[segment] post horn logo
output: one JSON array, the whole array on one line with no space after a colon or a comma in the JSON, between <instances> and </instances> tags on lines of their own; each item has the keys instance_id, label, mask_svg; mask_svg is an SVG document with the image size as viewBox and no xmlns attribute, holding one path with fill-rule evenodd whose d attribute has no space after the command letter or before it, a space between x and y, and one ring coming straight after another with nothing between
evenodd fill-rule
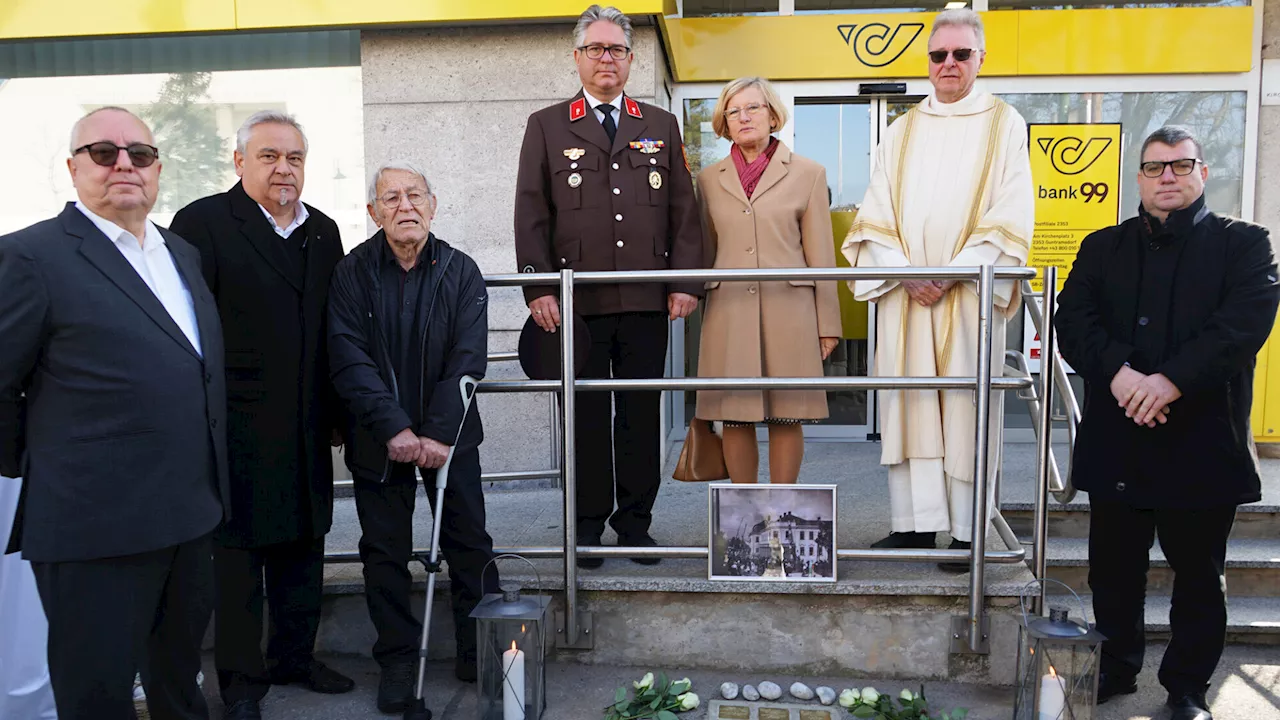
<instances>
[{"instance_id":1,"label":"post horn logo","mask_svg":"<svg viewBox=\"0 0 1280 720\"><path fill-rule=\"evenodd\" d=\"M1091 167L1111 145L1112 139L1108 137L1093 137L1086 141L1074 136L1066 136L1059 138L1037 138L1037 143L1042 151L1047 155L1054 169L1064 175L1077 175Z\"/></svg>"},{"instance_id":2,"label":"post horn logo","mask_svg":"<svg viewBox=\"0 0 1280 720\"><path fill-rule=\"evenodd\" d=\"M925 27L923 23L902 23L892 28L885 24L876 22L863 25L839 25L837 29L846 43L852 48L857 59L863 64L869 67L885 67L898 60L920 35Z\"/></svg>"}]
</instances>

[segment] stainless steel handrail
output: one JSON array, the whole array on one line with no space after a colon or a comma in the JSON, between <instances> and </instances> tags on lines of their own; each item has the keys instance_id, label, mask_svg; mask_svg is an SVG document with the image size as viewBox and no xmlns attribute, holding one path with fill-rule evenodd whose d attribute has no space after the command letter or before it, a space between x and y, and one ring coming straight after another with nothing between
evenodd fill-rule
<instances>
[{"instance_id":1,"label":"stainless steel handrail","mask_svg":"<svg viewBox=\"0 0 1280 720\"><path fill-rule=\"evenodd\" d=\"M1082 417L1082 413L1064 364L1055 360L1052 375L1056 392L1066 410L1068 442L1069 451L1066 461L1067 472L1061 483L1061 490L1052 490L1055 499L1061 504L1068 504L1073 500L1077 492L1072 481L1073 462L1072 455L1075 445L1077 429ZM1036 302L1037 295L1032 288L1030 281L1024 281L1022 288L1023 301L1036 331L1043 340L1045 335L1042 310ZM1047 354L1042 348L1042 363Z\"/></svg>"},{"instance_id":2,"label":"stainless steel handrail","mask_svg":"<svg viewBox=\"0 0 1280 720\"><path fill-rule=\"evenodd\" d=\"M1019 351L1008 350L1005 354L1006 364L1006 371L1014 370L1019 374L1015 376L1032 384L1030 393L1024 394L1019 393L1019 398L1026 401L1030 414L1033 418L1038 419L1041 414L1041 404L1039 392L1035 386L1026 357ZM1064 486L1062 477L1054 456L1052 448L1050 448L1050 462L1047 468L1048 480L1048 487L1051 492L1061 492ZM1042 432L1037 421L1033 426L1037 440Z\"/></svg>"},{"instance_id":3,"label":"stainless steel handrail","mask_svg":"<svg viewBox=\"0 0 1280 720\"><path fill-rule=\"evenodd\" d=\"M976 282L979 299L979 336L977 377L777 378L681 378L578 380L573 379L573 325L567 322L561 329L561 381L487 381L478 390L492 392L559 392L562 407L560 435L564 504L564 544L561 549L545 548L564 558L564 643L576 646L580 630L577 608L576 528L575 397L577 391L797 388L926 389L975 390L975 433L973 539L970 550L927 550L909 551L870 549L837 550L838 559L913 560L970 560L967 647L977 653L984 647L985 562L1020 562L1026 554L998 511L988 503L990 392L1031 388L1029 378L992 378L994 280L999 279L1026 280L1036 277L1034 269L983 266L967 268L894 268L890 269L842 268L736 269L599 272L528 273L486 276L488 286L559 285L562 316L573 317L575 284L729 281L947 279ZM642 556L707 557L706 548L591 548L580 549L587 556ZM1018 549L994 553L984 550L989 518L1005 543ZM1042 404L1041 415L1052 412L1048 404ZM337 553L325 557L331 560L349 555ZM1052 284L1045 297L1053 298ZM1037 481L1046 482L1042 471Z\"/></svg>"}]
</instances>

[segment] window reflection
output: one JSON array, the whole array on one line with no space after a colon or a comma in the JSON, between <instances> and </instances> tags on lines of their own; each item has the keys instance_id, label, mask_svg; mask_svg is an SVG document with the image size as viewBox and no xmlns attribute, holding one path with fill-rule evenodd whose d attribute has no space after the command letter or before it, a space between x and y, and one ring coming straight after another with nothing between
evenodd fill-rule
<instances>
[{"instance_id":1,"label":"window reflection","mask_svg":"<svg viewBox=\"0 0 1280 720\"><path fill-rule=\"evenodd\" d=\"M106 105L122 106L141 116L154 130L162 164L159 197L152 216L158 224L167 225L175 212L193 200L229 189L236 180L232 158L237 128L251 113L268 108L293 113L306 130L310 146L303 199L332 217L338 225L347 250L366 239L364 206L362 93L360 67L318 68L8 79L0 88L0 135L22 139L11 148L13 164L24 171L0 179L0 235L56 215L75 195L66 166L72 125L87 111Z\"/></svg>"},{"instance_id":2,"label":"window reflection","mask_svg":"<svg viewBox=\"0 0 1280 720\"><path fill-rule=\"evenodd\" d=\"M1206 162L1210 168L1210 179L1206 186L1206 203L1214 212L1234 216L1242 214L1246 92L1160 92L1156 93L1008 94L1000 96L1018 110L1029 123L1082 122L1121 123L1122 142L1121 197L1121 220L1136 216L1139 202L1137 178L1141 144L1150 133L1167 124L1185 125L1203 144Z\"/></svg>"}]
</instances>

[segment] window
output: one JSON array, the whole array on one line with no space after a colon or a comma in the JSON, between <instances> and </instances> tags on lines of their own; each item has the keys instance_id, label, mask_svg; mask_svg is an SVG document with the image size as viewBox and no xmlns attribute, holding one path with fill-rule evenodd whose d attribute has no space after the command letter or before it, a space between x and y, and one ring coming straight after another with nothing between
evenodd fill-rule
<instances>
[{"instance_id":1,"label":"window","mask_svg":"<svg viewBox=\"0 0 1280 720\"><path fill-rule=\"evenodd\" d=\"M166 226L177 211L193 200L229 189L236 181L232 158L237 128L250 114L267 108L292 113L306 129L310 146L302 199L336 220L347 250L365 239L363 128L363 108L357 34L321 32L0 44L0 82L0 132L15 141L12 159L25 170L0 181L0 235L53 216L76 197L66 166L72 126L87 110L107 105L123 106L143 118L154 130L162 167L159 196L151 218Z\"/></svg>"}]
</instances>

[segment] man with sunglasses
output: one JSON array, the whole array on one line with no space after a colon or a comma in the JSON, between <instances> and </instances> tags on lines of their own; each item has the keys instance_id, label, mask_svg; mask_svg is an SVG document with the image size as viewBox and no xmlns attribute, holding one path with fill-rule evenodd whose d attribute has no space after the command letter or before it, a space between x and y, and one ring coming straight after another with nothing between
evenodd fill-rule
<instances>
[{"instance_id":1,"label":"man with sunglasses","mask_svg":"<svg viewBox=\"0 0 1280 720\"><path fill-rule=\"evenodd\" d=\"M662 270L704 268L702 229L677 120L672 114L623 94L633 59L631 21L615 8L592 5L581 15L575 29L575 60L583 88L574 98L534 113L529 119L520 158L515 205L515 254L521 272ZM660 392L581 393L576 400L578 546L600 546L607 521L617 533L620 546L653 546L651 512L660 484ZM574 305L589 331L591 346L581 378L651 378L664 376L669 321L689 316L703 292L701 284L628 284L578 286ZM524 292L534 325L553 334L562 321L556 287L530 286ZM580 557L579 567L600 567L603 559ZM657 564L658 558L636 558L637 563Z\"/></svg>"},{"instance_id":2,"label":"man with sunglasses","mask_svg":"<svg viewBox=\"0 0 1280 720\"><path fill-rule=\"evenodd\" d=\"M141 667L152 716L204 720L209 712L196 680L200 667L200 646L212 608L212 533L229 511L225 436L226 410L222 336L215 303L201 276L199 253L179 237L147 219L157 197L161 167L151 131L126 109L107 107L88 114L74 125L68 166L78 199L57 217L0 238L0 423L0 475L26 478L9 549L30 559L49 625L47 658L59 719L122 720L134 717L133 684L135 669Z\"/></svg>"},{"instance_id":3,"label":"man with sunglasses","mask_svg":"<svg viewBox=\"0 0 1280 720\"><path fill-rule=\"evenodd\" d=\"M929 77L935 91L893 124L878 149L870 184L842 250L853 266L870 268L1016 266L1026 263L1035 220L1026 123L1013 108L990 94L973 89L985 56L982 21L972 9L946 10L937 16L928 42ZM877 548L934 548L938 531L950 533L950 549L970 549L973 535L987 529L973 527L976 431L972 391L890 391L880 391L881 463L888 466L891 534L872 545ZM882 376L976 376L976 329L980 310L976 283L934 280L851 282L856 298L877 303L877 353L874 372ZM1020 294L1014 281L997 281L994 287L993 348L1004 348L1007 319L1020 311ZM994 491L1003 416L1003 392L991 397L989 502ZM965 572L968 561L940 564L948 572ZM1000 376L1003 363L996 362L992 374Z\"/></svg>"},{"instance_id":4,"label":"man with sunglasses","mask_svg":"<svg viewBox=\"0 0 1280 720\"><path fill-rule=\"evenodd\" d=\"M1144 599L1150 547L1157 536L1174 575L1171 638L1158 673L1175 720L1212 720L1204 694L1224 647L1226 630L1225 551L1238 505L1260 501L1260 476L1250 423L1255 357L1270 333L1280 301L1280 284L1267 229L1210 212L1204 194L1208 172L1200 144L1187 129L1171 125L1155 131L1142 145L1137 181L1141 200L1137 216L1085 238L1060 296L1056 324L1062 355L1085 381L1085 415L1079 427L1073 461L1074 485L1090 495L1089 579L1097 627L1104 636L1098 703L1135 691L1144 656Z\"/></svg>"},{"instance_id":5,"label":"man with sunglasses","mask_svg":"<svg viewBox=\"0 0 1280 720\"><path fill-rule=\"evenodd\" d=\"M321 613L324 539L332 524L333 465L330 447L341 443L337 434L341 411L329 378L324 331L330 275L344 253L335 221L301 200L309 145L300 124L289 114L268 110L252 114L237 131L233 162L240 181L224 193L196 200L176 214L170 228L200 249L204 277L217 302L225 337L228 398L228 436L232 517L218 533L214 567L217 580L215 665L227 720L257 720L260 702L272 684L299 684L321 694L350 692L355 683L312 657ZM265 660L262 649L265 592L270 618Z\"/></svg>"}]
</instances>

